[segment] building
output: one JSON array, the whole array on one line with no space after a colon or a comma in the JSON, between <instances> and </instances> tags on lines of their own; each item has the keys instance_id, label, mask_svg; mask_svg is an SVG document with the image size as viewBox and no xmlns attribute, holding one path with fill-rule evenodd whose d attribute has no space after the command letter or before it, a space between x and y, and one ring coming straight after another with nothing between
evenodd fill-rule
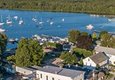
<instances>
[{"instance_id":1,"label":"building","mask_svg":"<svg viewBox=\"0 0 115 80\"><path fill-rule=\"evenodd\" d=\"M84 72L82 71L73 70L62 68L51 66L46 66L42 68L39 68L39 70L37 70L36 75L37 79L42 80L84 80Z\"/></svg>"},{"instance_id":2,"label":"building","mask_svg":"<svg viewBox=\"0 0 115 80\"><path fill-rule=\"evenodd\" d=\"M35 78L36 70L37 69L34 69L26 67L20 67L16 66L16 72L20 75L21 75L23 79L34 79Z\"/></svg>"},{"instance_id":3,"label":"building","mask_svg":"<svg viewBox=\"0 0 115 80\"><path fill-rule=\"evenodd\" d=\"M82 71L72 70L58 67L50 66L39 67L37 66L31 66L33 67L26 68L16 67L16 71L24 76L23 77L23 78L28 79L32 79L32 80L36 79L39 80L84 80L84 73L86 72Z\"/></svg>"},{"instance_id":4,"label":"building","mask_svg":"<svg viewBox=\"0 0 115 80\"><path fill-rule=\"evenodd\" d=\"M96 46L95 49L96 53L103 52L109 57L109 60L110 64L115 65L115 49L113 48L104 47L100 46Z\"/></svg>"},{"instance_id":5,"label":"building","mask_svg":"<svg viewBox=\"0 0 115 80\"><path fill-rule=\"evenodd\" d=\"M109 59L107 55L105 53L101 52L96 54L95 54L91 56L84 59L83 58L83 62L84 66L85 66L90 69L92 69L98 66L101 67L103 67L108 63Z\"/></svg>"}]
</instances>

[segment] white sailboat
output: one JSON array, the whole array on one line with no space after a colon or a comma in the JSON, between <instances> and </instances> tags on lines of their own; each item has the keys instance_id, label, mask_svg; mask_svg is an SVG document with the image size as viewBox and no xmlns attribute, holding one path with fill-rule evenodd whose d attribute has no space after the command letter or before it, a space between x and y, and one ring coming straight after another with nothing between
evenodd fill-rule
<instances>
[{"instance_id":1,"label":"white sailboat","mask_svg":"<svg viewBox=\"0 0 115 80\"><path fill-rule=\"evenodd\" d=\"M34 18L33 16L32 21L37 22L37 18L35 16Z\"/></svg>"},{"instance_id":2,"label":"white sailboat","mask_svg":"<svg viewBox=\"0 0 115 80\"><path fill-rule=\"evenodd\" d=\"M12 25L12 21L10 17L11 16L8 16L8 20L6 20L6 24L8 25Z\"/></svg>"},{"instance_id":3,"label":"white sailboat","mask_svg":"<svg viewBox=\"0 0 115 80\"><path fill-rule=\"evenodd\" d=\"M18 16L14 16L14 19L17 20L18 18Z\"/></svg>"},{"instance_id":4,"label":"white sailboat","mask_svg":"<svg viewBox=\"0 0 115 80\"><path fill-rule=\"evenodd\" d=\"M39 22L40 26L41 25L45 22L42 21L42 17L41 20Z\"/></svg>"},{"instance_id":5,"label":"white sailboat","mask_svg":"<svg viewBox=\"0 0 115 80\"><path fill-rule=\"evenodd\" d=\"M115 18L111 18L113 19L108 19L108 21L113 22L115 22Z\"/></svg>"},{"instance_id":6,"label":"white sailboat","mask_svg":"<svg viewBox=\"0 0 115 80\"><path fill-rule=\"evenodd\" d=\"M21 19L23 18L20 18L19 23L19 25L21 25L25 22Z\"/></svg>"},{"instance_id":7,"label":"white sailboat","mask_svg":"<svg viewBox=\"0 0 115 80\"><path fill-rule=\"evenodd\" d=\"M1 33L5 32L5 29L0 28L0 33Z\"/></svg>"},{"instance_id":8,"label":"white sailboat","mask_svg":"<svg viewBox=\"0 0 115 80\"><path fill-rule=\"evenodd\" d=\"M0 26L3 26L4 24L3 20L2 19L2 15L1 17Z\"/></svg>"},{"instance_id":9,"label":"white sailboat","mask_svg":"<svg viewBox=\"0 0 115 80\"><path fill-rule=\"evenodd\" d=\"M50 25L53 25L55 23L52 21L51 20Z\"/></svg>"}]
</instances>

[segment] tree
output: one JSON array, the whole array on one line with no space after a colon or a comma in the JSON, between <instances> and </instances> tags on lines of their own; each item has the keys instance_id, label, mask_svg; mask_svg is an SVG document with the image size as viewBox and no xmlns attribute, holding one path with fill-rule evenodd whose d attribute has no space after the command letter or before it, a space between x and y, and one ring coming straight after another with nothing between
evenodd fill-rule
<instances>
[{"instance_id":1,"label":"tree","mask_svg":"<svg viewBox=\"0 0 115 80\"><path fill-rule=\"evenodd\" d=\"M30 39L21 39L18 44L18 48L17 48L15 57L16 61L15 59L16 63L16 65L19 66L23 67L28 66L36 65L40 65L42 60L44 56L42 49L42 45L41 47L39 43L38 42L38 41Z\"/></svg>"},{"instance_id":2,"label":"tree","mask_svg":"<svg viewBox=\"0 0 115 80\"><path fill-rule=\"evenodd\" d=\"M97 40L97 34L95 32L92 34L92 38L94 41Z\"/></svg>"},{"instance_id":3,"label":"tree","mask_svg":"<svg viewBox=\"0 0 115 80\"><path fill-rule=\"evenodd\" d=\"M0 33L0 54L4 53L5 49L6 51L7 41L7 36L4 34Z\"/></svg>"},{"instance_id":4,"label":"tree","mask_svg":"<svg viewBox=\"0 0 115 80\"><path fill-rule=\"evenodd\" d=\"M62 51L63 49L63 45L59 43L56 44L56 48L58 51Z\"/></svg>"},{"instance_id":5,"label":"tree","mask_svg":"<svg viewBox=\"0 0 115 80\"><path fill-rule=\"evenodd\" d=\"M106 31L101 31L99 35L100 40L104 34L108 34L108 32Z\"/></svg>"},{"instance_id":6,"label":"tree","mask_svg":"<svg viewBox=\"0 0 115 80\"><path fill-rule=\"evenodd\" d=\"M64 64L68 64L72 65L77 63L77 58L75 54L72 54L68 52L62 52L60 56L61 59L64 60Z\"/></svg>"},{"instance_id":7,"label":"tree","mask_svg":"<svg viewBox=\"0 0 115 80\"><path fill-rule=\"evenodd\" d=\"M81 34L79 35L84 36L88 36L88 33L86 32L81 32Z\"/></svg>"},{"instance_id":8,"label":"tree","mask_svg":"<svg viewBox=\"0 0 115 80\"><path fill-rule=\"evenodd\" d=\"M87 36L86 36L82 35L84 36L79 36L77 40L77 44L76 44L78 48L80 48L88 50L92 50L93 48L93 42L91 37Z\"/></svg>"},{"instance_id":9,"label":"tree","mask_svg":"<svg viewBox=\"0 0 115 80\"><path fill-rule=\"evenodd\" d=\"M70 42L75 43L76 43L77 40L80 34L80 31L76 30L70 30L69 33L68 38Z\"/></svg>"},{"instance_id":10,"label":"tree","mask_svg":"<svg viewBox=\"0 0 115 80\"><path fill-rule=\"evenodd\" d=\"M93 53L91 51L84 49L79 48L75 48L73 49L74 55L75 53L77 57L81 58L85 58L91 56Z\"/></svg>"}]
</instances>

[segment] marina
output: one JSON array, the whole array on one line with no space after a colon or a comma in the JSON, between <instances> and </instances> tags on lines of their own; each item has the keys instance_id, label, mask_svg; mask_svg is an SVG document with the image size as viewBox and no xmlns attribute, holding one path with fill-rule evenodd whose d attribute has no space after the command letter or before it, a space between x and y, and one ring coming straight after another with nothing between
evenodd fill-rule
<instances>
[{"instance_id":1,"label":"marina","mask_svg":"<svg viewBox=\"0 0 115 80\"><path fill-rule=\"evenodd\" d=\"M19 40L22 36L23 37L29 38L36 34L40 35L45 34L45 35L54 36L63 37L63 38L67 36L69 30L74 29L87 32L90 33L92 33L92 31L99 31L99 32L103 30L107 31L111 33L114 33L115 31L115 23L114 18L112 19L110 19L104 16L88 14L80 13L70 13L52 12L40 12L24 11L6 10L0 10L1 19L0 24L0 31L1 33L5 32L7 34L8 38L14 38L12 39L18 38Z\"/></svg>"}]
</instances>

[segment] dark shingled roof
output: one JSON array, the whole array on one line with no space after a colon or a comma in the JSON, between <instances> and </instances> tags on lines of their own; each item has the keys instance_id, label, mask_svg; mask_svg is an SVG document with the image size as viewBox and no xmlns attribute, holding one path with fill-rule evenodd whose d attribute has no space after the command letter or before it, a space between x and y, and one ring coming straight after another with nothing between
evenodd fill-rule
<instances>
[{"instance_id":1,"label":"dark shingled roof","mask_svg":"<svg viewBox=\"0 0 115 80\"><path fill-rule=\"evenodd\" d=\"M89 57L96 63L97 64L98 64L104 61L109 59L105 53L101 52L96 54L95 54Z\"/></svg>"}]
</instances>

